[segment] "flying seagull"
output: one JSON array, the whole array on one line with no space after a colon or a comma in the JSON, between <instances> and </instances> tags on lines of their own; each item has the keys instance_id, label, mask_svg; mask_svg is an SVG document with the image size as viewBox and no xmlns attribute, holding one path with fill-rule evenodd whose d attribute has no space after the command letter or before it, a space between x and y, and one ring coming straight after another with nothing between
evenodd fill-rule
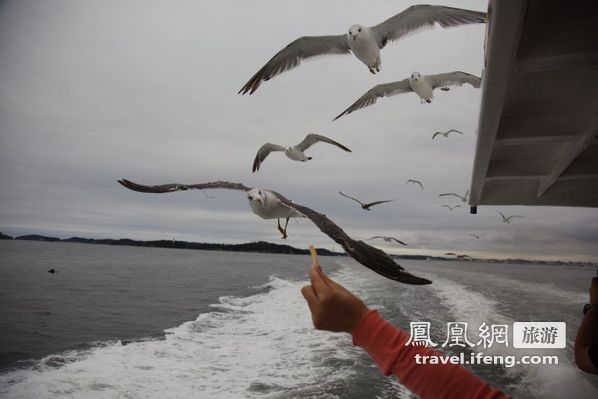
<instances>
[{"instance_id":1,"label":"flying seagull","mask_svg":"<svg viewBox=\"0 0 598 399\"><path fill-rule=\"evenodd\" d=\"M464 134L460 131L455 129L450 129L449 131L443 132L438 131L433 134L432 139L435 139L436 136L441 135L445 137L446 138L448 137L449 133L454 132L458 133L462 135Z\"/></svg>"},{"instance_id":2,"label":"flying seagull","mask_svg":"<svg viewBox=\"0 0 598 399\"><path fill-rule=\"evenodd\" d=\"M476 234L472 233L469 235L473 237L476 239L478 239L485 235L485 233Z\"/></svg>"},{"instance_id":3,"label":"flying seagull","mask_svg":"<svg viewBox=\"0 0 598 399\"><path fill-rule=\"evenodd\" d=\"M379 72L381 64L380 51L390 41L396 41L406 36L428 28L433 28L436 23L445 28L467 24L482 23L486 22L486 13L477 11L442 6L426 5L413 5L402 12L375 26L367 27L357 24L350 27L347 34L324 36L303 36L290 43L276 54L239 90L238 94L253 94L259 87L263 81L269 80L275 76L296 67L304 60L325 55L353 53L358 59L366 65L372 74Z\"/></svg>"},{"instance_id":4,"label":"flying seagull","mask_svg":"<svg viewBox=\"0 0 598 399\"><path fill-rule=\"evenodd\" d=\"M405 182L405 185L409 183L411 183L418 184L422 190L424 189L423 184L418 180L410 179Z\"/></svg>"},{"instance_id":5,"label":"flying seagull","mask_svg":"<svg viewBox=\"0 0 598 399\"><path fill-rule=\"evenodd\" d=\"M47 272L53 274L57 272L54 268L50 268L52 269L47 270Z\"/></svg>"},{"instance_id":6,"label":"flying seagull","mask_svg":"<svg viewBox=\"0 0 598 399\"><path fill-rule=\"evenodd\" d=\"M512 218L522 217L524 216L518 215L512 215L508 217L507 218L504 214L497 210L497 211L500 215L502 217L502 221L508 224L510 224L510 222Z\"/></svg>"},{"instance_id":7,"label":"flying seagull","mask_svg":"<svg viewBox=\"0 0 598 399\"><path fill-rule=\"evenodd\" d=\"M370 211L372 206L378 205L383 203L395 201L397 199L389 200L385 200L377 201L369 203L364 203L355 198L349 196L345 194L340 191L338 191L340 195L341 195L352 200L357 202L361 205L362 209Z\"/></svg>"},{"instance_id":8,"label":"flying seagull","mask_svg":"<svg viewBox=\"0 0 598 399\"><path fill-rule=\"evenodd\" d=\"M339 115L334 118L335 121L342 116L347 115L362 108L375 104L378 98L383 97L388 97L403 93L414 92L420 97L421 103L431 103L433 96L433 89L440 88L446 91L448 85L457 86L462 86L465 82L476 88L480 88L480 78L476 76L460 71L452 72L425 76L417 72L413 72L410 77L399 81L377 85L369 90Z\"/></svg>"},{"instance_id":9,"label":"flying seagull","mask_svg":"<svg viewBox=\"0 0 598 399\"><path fill-rule=\"evenodd\" d=\"M247 187L240 183L232 183L224 181L220 181L188 185L182 184L168 184L151 186L141 185L122 178L119 183L131 190L147 193L164 193L194 189L228 189L242 191L246 193L251 208L253 212L264 219L283 218L296 217L307 217L323 232L343 247L346 252L358 262L384 277L407 284L423 285L432 283L429 280L415 276L407 272L382 250L373 247L362 241L353 240L342 229L326 216L307 207L294 203L275 191Z\"/></svg>"},{"instance_id":10,"label":"flying seagull","mask_svg":"<svg viewBox=\"0 0 598 399\"><path fill-rule=\"evenodd\" d=\"M407 244L400 240L394 237L388 236L374 236L366 240L379 239L377 238L382 239L386 242L390 242L394 241L405 246L407 246Z\"/></svg>"},{"instance_id":11,"label":"flying seagull","mask_svg":"<svg viewBox=\"0 0 598 399\"><path fill-rule=\"evenodd\" d=\"M446 207L447 208L451 210L449 211L453 211L456 208L461 207L461 205L458 205L458 204L451 207L452 206L448 205L444 204L443 206L442 204L442 207Z\"/></svg>"},{"instance_id":12,"label":"flying seagull","mask_svg":"<svg viewBox=\"0 0 598 399\"><path fill-rule=\"evenodd\" d=\"M469 193L469 189L465 194L465 195L462 196L455 193L447 193L439 194L439 197L446 196L454 196L459 198L462 202L466 202Z\"/></svg>"},{"instance_id":13,"label":"flying seagull","mask_svg":"<svg viewBox=\"0 0 598 399\"><path fill-rule=\"evenodd\" d=\"M329 143L338 147L347 152L351 152L351 150L343 145L327 137L316 134L308 134L300 143L294 146L285 147L280 145L269 143L264 144L258 151L254 161L252 170L254 173L259 170L261 164L272 151L283 151L287 157L292 160L305 162L313 158L305 155L304 151L313 145L319 142Z\"/></svg>"}]
</instances>

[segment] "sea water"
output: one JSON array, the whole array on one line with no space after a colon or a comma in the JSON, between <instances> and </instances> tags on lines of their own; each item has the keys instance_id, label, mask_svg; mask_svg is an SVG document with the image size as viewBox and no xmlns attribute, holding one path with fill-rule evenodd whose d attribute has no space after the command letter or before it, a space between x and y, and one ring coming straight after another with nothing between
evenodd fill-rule
<instances>
[{"instance_id":1,"label":"sea water","mask_svg":"<svg viewBox=\"0 0 598 399\"><path fill-rule=\"evenodd\" d=\"M350 335L316 331L300 290L307 282L310 257L301 256L14 241L1 241L0 246L0 398L402 398L415 397L394 378L383 377L363 350L352 346ZM430 338L439 345L446 339L446 322L468 323L470 340L474 341L479 324L510 324L515 321L563 321L567 323L567 348L535 351L530 354L553 354L559 357L559 365L479 365L469 366L477 375L517 398L598 398L598 380L575 368L572 347L594 269L543 265L521 265L428 261L399 261L406 269L434 281L426 287L407 286L381 277L346 257L321 257L322 268L394 324L409 331L411 322L430 322ZM484 349L477 347L467 348L468 353L482 352L494 355L522 355L531 353L503 346ZM455 348L446 347L448 353L460 353ZM58 270L54 275L46 271L51 268Z\"/></svg>"}]
</instances>

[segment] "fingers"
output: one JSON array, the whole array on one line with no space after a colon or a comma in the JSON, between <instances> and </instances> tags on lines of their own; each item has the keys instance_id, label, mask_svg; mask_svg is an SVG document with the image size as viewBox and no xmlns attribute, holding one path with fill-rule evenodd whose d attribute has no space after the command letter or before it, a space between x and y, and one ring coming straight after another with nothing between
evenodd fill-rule
<instances>
[{"instance_id":1,"label":"fingers","mask_svg":"<svg viewBox=\"0 0 598 399\"><path fill-rule=\"evenodd\" d=\"M317 304L317 297L312 287L313 286L303 286L301 290L302 295L303 295L307 302L311 312L313 313Z\"/></svg>"},{"instance_id":2,"label":"fingers","mask_svg":"<svg viewBox=\"0 0 598 399\"><path fill-rule=\"evenodd\" d=\"M319 269L317 270L320 277L325 283L325 284L331 288L340 287L342 287L340 285L327 276L321 268L317 268Z\"/></svg>"},{"instance_id":3,"label":"fingers","mask_svg":"<svg viewBox=\"0 0 598 399\"><path fill-rule=\"evenodd\" d=\"M319 265L313 264L310 270L310 275L311 285L315 293L318 297L326 293L330 288L323 279L321 274L318 269L320 269Z\"/></svg>"}]
</instances>

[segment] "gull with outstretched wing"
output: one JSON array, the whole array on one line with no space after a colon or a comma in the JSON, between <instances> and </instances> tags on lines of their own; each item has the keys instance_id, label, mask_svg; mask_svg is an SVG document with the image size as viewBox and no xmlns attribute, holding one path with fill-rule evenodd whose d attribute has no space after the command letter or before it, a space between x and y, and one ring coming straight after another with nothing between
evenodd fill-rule
<instances>
[{"instance_id":1,"label":"gull with outstretched wing","mask_svg":"<svg viewBox=\"0 0 598 399\"><path fill-rule=\"evenodd\" d=\"M439 135L443 136L446 138L448 137L451 132L453 132L458 133L462 135L464 134L460 131L455 129L450 129L449 131L443 132L438 131L433 134L432 139L434 139Z\"/></svg>"},{"instance_id":2,"label":"gull with outstretched wing","mask_svg":"<svg viewBox=\"0 0 598 399\"><path fill-rule=\"evenodd\" d=\"M447 86L461 86L466 83L476 88L480 88L480 78L476 76L460 71L425 76L418 72L413 72L410 77L403 80L374 86L340 114L333 119L336 120L343 116L376 103L377 99L383 97L387 97L410 92L415 92L420 98L421 103L430 103L433 98L433 90L439 88L445 91L449 90Z\"/></svg>"},{"instance_id":3,"label":"gull with outstretched wing","mask_svg":"<svg viewBox=\"0 0 598 399\"><path fill-rule=\"evenodd\" d=\"M366 65L371 73L379 72L381 64L380 49L384 48L390 41L396 41L409 35L425 29L432 28L437 24L444 28L468 24L482 23L486 22L486 13L477 11L444 6L428 5L415 5L375 26L368 27L357 24L351 26L346 34L323 36L303 36L293 41L276 54L239 90L238 94L253 94L264 81L268 81L275 76L299 66L303 60L312 59L319 56L336 54L340 55L353 53L360 61Z\"/></svg>"},{"instance_id":4,"label":"gull with outstretched wing","mask_svg":"<svg viewBox=\"0 0 598 399\"><path fill-rule=\"evenodd\" d=\"M468 189L465 194L462 196L458 194L454 193L445 193L439 194L439 197L448 196L454 196L458 198L463 202L466 202L468 197L469 191Z\"/></svg>"},{"instance_id":5,"label":"gull with outstretched wing","mask_svg":"<svg viewBox=\"0 0 598 399\"><path fill-rule=\"evenodd\" d=\"M327 137L316 134L308 134L299 144L292 146L285 147L280 145L269 143L264 144L258 151L254 160L252 170L254 173L259 170L261 164L271 152L278 151L282 151L289 159L302 162L305 162L313 158L305 155L304 151L313 145L319 142L322 142L334 145L347 152L351 152L351 150L343 145Z\"/></svg>"},{"instance_id":6,"label":"gull with outstretched wing","mask_svg":"<svg viewBox=\"0 0 598 399\"><path fill-rule=\"evenodd\" d=\"M501 212L497 210L497 211L500 215L502 217L502 221L505 223L510 224L511 219L514 218L520 218L524 216L518 215L512 215L507 217Z\"/></svg>"},{"instance_id":7,"label":"gull with outstretched wing","mask_svg":"<svg viewBox=\"0 0 598 399\"><path fill-rule=\"evenodd\" d=\"M366 239L369 240L378 239L382 239L386 242L390 242L394 241L405 246L407 246L407 244L400 240L394 237L390 236L373 236L373 237Z\"/></svg>"},{"instance_id":8,"label":"gull with outstretched wing","mask_svg":"<svg viewBox=\"0 0 598 399\"><path fill-rule=\"evenodd\" d=\"M377 205L389 202L396 201L396 199L375 201L370 203L364 203L357 199L352 197L345 194L340 191L338 191L340 195L341 195L354 201L360 204L361 208L365 210L371 211L370 207Z\"/></svg>"},{"instance_id":9,"label":"gull with outstretched wing","mask_svg":"<svg viewBox=\"0 0 598 399\"><path fill-rule=\"evenodd\" d=\"M220 181L188 185L184 184L167 184L151 186L141 185L125 179L122 179L118 182L128 189L144 193L165 193L195 189L199 190L210 189L227 189L245 192L251 208L254 213L265 219L287 219L297 217L307 217L325 234L341 245L346 252L357 261L375 272L387 278L407 284L423 285L432 283L427 279L418 277L407 272L382 250L373 247L362 241L355 240L348 236L342 229L326 216L300 204L294 203L275 191L247 187L240 183L235 183ZM279 222L278 227L286 238L286 227L282 229Z\"/></svg>"},{"instance_id":10,"label":"gull with outstretched wing","mask_svg":"<svg viewBox=\"0 0 598 399\"><path fill-rule=\"evenodd\" d=\"M458 208L462 206L458 204L453 206L452 206L445 204L440 207L445 207L449 209L451 211L452 211L456 208Z\"/></svg>"}]
</instances>

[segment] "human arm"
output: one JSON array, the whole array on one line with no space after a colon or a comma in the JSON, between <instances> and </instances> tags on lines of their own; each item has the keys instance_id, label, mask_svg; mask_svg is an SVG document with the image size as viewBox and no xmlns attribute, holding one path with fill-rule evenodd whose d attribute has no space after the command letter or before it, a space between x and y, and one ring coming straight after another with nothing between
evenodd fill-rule
<instances>
[{"instance_id":1,"label":"human arm","mask_svg":"<svg viewBox=\"0 0 598 399\"><path fill-rule=\"evenodd\" d=\"M598 277L593 277L590 290L590 304L593 305L587 311L584 316L576 337L575 344L575 358L577 366L582 370L594 374L598 374L598 366L596 363L596 357L598 357Z\"/></svg>"},{"instance_id":2,"label":"human arm","mask_svg":"<svg viewBox=\"0 0 598 399\"><path fill-rule=\"evenodd\" d=\"M448 364L416 364L415 355L438 356L442 354L429 348L404 345L410 337L406 332L393 326L381 318L377 311L371 311L360 299L324 274L317 264L310 269L311 284L302 288L302 292L308 303L316 329L338 332L352 333L354 345L364 348L376 363L384 375L394 374L403 385L424 399L428 398L493 399L506 397L503 393L491 387L460 365Z\"/></svg>"}]
</instances>

